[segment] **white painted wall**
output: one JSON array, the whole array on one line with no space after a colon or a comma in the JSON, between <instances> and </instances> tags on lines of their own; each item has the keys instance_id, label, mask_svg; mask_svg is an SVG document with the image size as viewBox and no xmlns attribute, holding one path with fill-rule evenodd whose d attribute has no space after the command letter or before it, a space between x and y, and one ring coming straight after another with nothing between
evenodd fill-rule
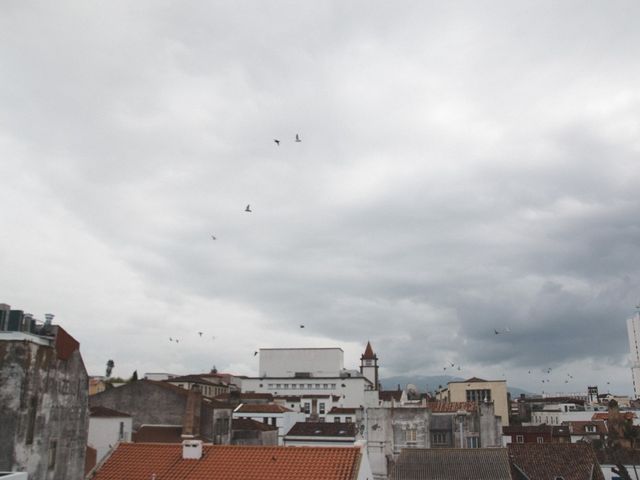
<instances>
[{"instance_id":1,"label":"white painted wall","mask_svg":"<svg viewBox=\"0 0 640 480\"><path fill-rule=\"evenodd\" d=\"M264 377L294 377L294 372L311 372L315 377L326 376L338 376L340 371L344 368L344 351L340 348L305 348L291 349L283 348L281 349L260 349L259 354L259 376Z\"/></svg>"},{"instance_id":2,"label":"white painted wall","mask_svg":"<svg viewBox=\"0 0 640 480\"><path fill-rule=\"evenodd\" d=\"M87 443L97 450L97 462L100 462L103 457L108 453L110 449L120 441L131 441L132 421L132 417L90 417L88 437ZM124 433L120 438L120 426L121 422L123 423Z\"/></svg>"},{"instance_id":3,"label":"white painted wall","mask_svg":"<svg viewBox=\"0 0 640 480\"><path fill-rule=\"evenodd\" d=\"M361 406L377 406L377 391L364 391L369 383L364 377L349 377L341 378L338 376L334 377L300 379L289 377L243 378L242 385L243 392L269 393L279 396L301 396L308 394L335 395L341 397L333 406L352 408L357 408ZM305 388L300 388L302 384Z\"/></svg>"},{"instance_id":4,"label":"white painted wall","mask_svg":"<svg viewBox=\"0 0 640 480\"><path fill-rule=\"evenodd\" d=\"M540 411L532 412L530 425L537 425L543 424L554 425L560 425L565 421L590 421L595 412L593 411L571 411L567 412L547 411Z\"/></svg>"}]
</instances>

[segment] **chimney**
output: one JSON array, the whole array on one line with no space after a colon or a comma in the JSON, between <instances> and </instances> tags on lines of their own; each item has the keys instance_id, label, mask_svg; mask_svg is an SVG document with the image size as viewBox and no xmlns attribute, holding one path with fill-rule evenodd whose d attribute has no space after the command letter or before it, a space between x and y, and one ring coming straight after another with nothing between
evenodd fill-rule
<instances>
[{"instance_id":1,"label":"chimney","mask_svg":"<svg viewBox=\"0 0 640 480\"><path fill-rule=\"evenodd\" d=\"M52 321L55 316L55 315L50 313L46 313L45 316L45 326L49 327L52 323Z\"/></svg>"},{"instance_id":2,"label":"chimney","mask_svg":"<svg viewBox=\"0 0 640 480\"><path fill-rule=\"evenodd\" d=\"M193 385L188 393L185 412L183 420L182 438L186 440L193 439L200 435L200 416L202 400L202 394L199 385Z\"/></svg>"},{"instance_id":3,"label":"chimney","mask_svg":"<svg viewBox=\"0 0 640 480\"><path fill-rule=\"evenodd\" d=\"M203 444L201 440L190 439L192 440L183 440L182 445L182 458L186 460L189 459L199 460L202 456Z\"/></svg>"}]
</instances>

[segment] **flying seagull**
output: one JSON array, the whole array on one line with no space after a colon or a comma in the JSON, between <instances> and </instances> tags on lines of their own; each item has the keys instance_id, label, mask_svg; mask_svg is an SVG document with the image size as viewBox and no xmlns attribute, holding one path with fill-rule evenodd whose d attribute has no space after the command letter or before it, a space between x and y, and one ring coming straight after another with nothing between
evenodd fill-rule
<instances>
[{"instance_id":1,"label":"flying seagull","mask_svg":"<svg viewBox=\"0 0 640 480\"><path fill-rule=\"evenodd\" d=\"M297 135L296 133L295 142L299 142L297 143L301 142L301 140L298 133Z\"/></svg>"},{"instance_id":2,"label":"flying seagull","mask_svg":"<svg viewBox=\"0 0 640 480\"><path fill-rule=\"evenodd\" d=\"M278 147L280 144L280 140L276 139L273 140Z\"/></svg>"},{"instance_id":3,"label":"flying seagull","mask_svg":"<svg viewBox=\"0 0 640 480\"><path fill-rule=\"evenodd\" d=\"M257 356L259 352L257 351L255 351L253 355L256 356Z\"/></svg>"},{"instance_id":4,"label":"flying seagull","mask_svg":"<svg viewBox=\"0 0 640 480\"><path fill-rule=\"evenodd\" d=\"M305 328L305 327L302 323L300 326L301 329Z\"/></svg>"},{"instance_id":5,"label":"flying seagull","mask_svg":"<svg viewBox=\"0 0 640 480\"><path fill-rule=\"evenodd\" d=\"M203 334L204 333L199 331L198 333L201 338Z\"/></svg>"},{"instance_id":6,"label":"flying seagull","mask_svg":"<svg viewBox=\"0 0 640 480\"><path fill-rule=\"evenodd\" d=\"M250 207L250 204L248 204L245 209L245 212L247 212L251 213L252 211Z\"/></svg>"},{"instance_id":7,"label":"flying seagull","mask_svg":"<svg viewBox=\"0 0 640 480\"><path fill-rule=\"evenodd\" d=\"M211 235L211 238L214 240L218 239L213 235Z\"/></svg>"},{"instance_id":8,"label":"flying seagull","mask_svg":"<svg viewBox=\"0 0 640 480\"><path fill-rule=\"evenodd\" d=\"M500 333L498 330L494 329L494 331L495 335L499 335Z\"/></svg>"}]
</instances>

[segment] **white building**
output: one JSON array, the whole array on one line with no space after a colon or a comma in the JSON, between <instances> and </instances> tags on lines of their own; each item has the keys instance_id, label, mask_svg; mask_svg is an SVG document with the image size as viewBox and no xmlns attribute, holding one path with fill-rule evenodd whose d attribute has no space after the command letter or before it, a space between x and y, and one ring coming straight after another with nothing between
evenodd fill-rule
<instances>
[{"instance_id":1,"label":"white building","mask_svg":"<svg viewBox=\"0 0 640 480\"><path fill-rule=\"evenodd\" d=\"M369 344L361 360L361 371L344 369L344 351L340 348L284 348L260 349L259 377L246 378L242 380L242 392L251 392L270 393L275 396L291 396L330 395L339 397L338 404L334 402L332 406L355 408L378 405L377 361Z\"/></svg>"},{"instance_id":2,"label":"white building","mask_svg":"<svg viewBox=\"0 0 640 480\"><path fill-rule=\"evenodd\" d=\"M634 317L627 319L627 326L630 349L631 370L634 394L634 398L640 398L640 313L636 313Z\"/></svg>"},{"instance_id":3,"label":"white building","mask_svg":"<svg viewBox=\"0 0 640 480\"><path fill-rule=\"evenodd\" d=\"M89 430L87 444L97 450L96 461L98 464L110 450L119 442L126 442L131 441L132 423L132 419L131 415L100 406L95 406L90 408Z\"/></svg>"},{"instance_id":4,"label":"white building","mask_svg":"<svg viewBox=\"0 0 640 480\"><path fill-rule=\"evenodd\" d=\"M278 444L283 446L283 439L285 435L296 422L305 422L305 414L302 412L295 412L281 405L275 404L240 404L233 412L233 419L250 419L258 422L277 427L278 429Z\"/></svg>"}]
</instances>

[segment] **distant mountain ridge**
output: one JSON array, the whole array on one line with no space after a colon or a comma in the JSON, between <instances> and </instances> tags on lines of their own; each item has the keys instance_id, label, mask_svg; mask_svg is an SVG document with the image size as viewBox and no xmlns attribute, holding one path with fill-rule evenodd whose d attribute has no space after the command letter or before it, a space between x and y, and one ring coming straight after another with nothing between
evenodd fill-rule
<instances>
[{"instance_id":1,"label":"distant mountain ridge","mask_svg":"<svg viewBox=\"0 0 640 480\"><path fill-rule=\"evenodd\" d=\"M462 381L467 379L465 378L447 375L436 375L432 376L416 375L411 376L394 376L380 379L383 390L396 390L399 384L401 389L405 389L407 384L412 384L416 386L418 391L422 393L428 391L433 392L441 386L446 386L448 382L455 381ZM523 393L529 395L532 393L518 387L508 386L508 390L514 398Z\"/></svg>"}]
</instances>

